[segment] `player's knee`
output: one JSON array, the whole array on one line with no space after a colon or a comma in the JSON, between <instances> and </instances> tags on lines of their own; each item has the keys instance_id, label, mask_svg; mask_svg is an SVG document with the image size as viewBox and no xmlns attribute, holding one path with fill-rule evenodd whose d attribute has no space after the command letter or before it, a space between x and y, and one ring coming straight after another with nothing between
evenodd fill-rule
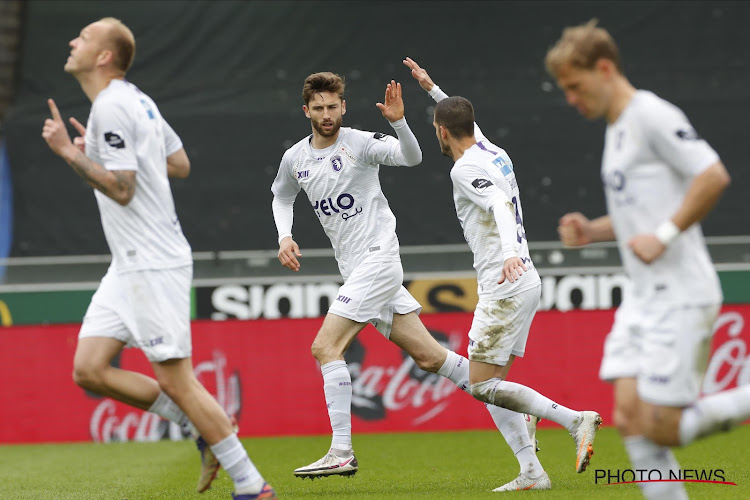
<instances>
[{"instance_id":1,"label":"player's knee","mask_svg":"<svg viewBox=\"0 0 750 500\"><path fill-rule=\"evenodd\" d=\"M678 429L679 429L679 419L675 420L672 415L660 415L657 413L653 413L642 420L642 427L643 435L653 442L658 445L671 447L680 445Z\"/></svg>"},{"instance_id":2,"label":"player's knee","mask_svg":"<svg viewBox=\"0 0 750 500\"><path fill-rule=\"evenodd\" d=\"M638 429L637 415L635 409L623 405L619 405L614 408L613 417L614 423L619 433L624 436L638 435L640 433Z\"/></svg>"},{"instance_id":3,"label":"player's knee","mask_svg":"<svg viewBox=\"0 0 750 500\"><path fill-rule=\"evenodd\" d=\"M102 377L100 371L95 367L91 365L77 364L74 367L72 376L73 380L79 387L95 392L102 386Z\"/></svg>"}]
</instances>

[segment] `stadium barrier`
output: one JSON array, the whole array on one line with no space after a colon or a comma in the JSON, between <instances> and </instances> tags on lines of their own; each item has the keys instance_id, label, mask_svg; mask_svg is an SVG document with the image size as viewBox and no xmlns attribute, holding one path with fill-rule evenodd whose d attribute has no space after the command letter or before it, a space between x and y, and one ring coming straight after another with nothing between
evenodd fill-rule
<instances>
[{"instance_id":1,"label":"stadium barrier","mask_svg":"<svg viewBox=\"0 0 750 500\"><path fill-rule=\"evenodd\" d=\"M324 399L320 371L309 350L322 319L193 321L193 362L199 378L228 412L238 415L241 436L328 434L330 430ZM79 324L36 326L11 326L0 329L0 379L3 389L0 396L0 443L181 439L180 430L154 415L84 392L71 381L72 363ZM444 378L418 370L412 360L368 325L346 354L353 381L353 432L424 431L495 428L485 408ZM527 348L527 356L515 363L509 380L525 383L570 408L598 410L608 426L612 424L612 389L597 377L604 339L613 321L614 310L576 310L567 312L540 311L535 318ZM704 392L711 393L750 382L750 333L744 325L750 321L750 305L725 306L717 323L712 357L704 384ZM439 341L465 355L471 312L423 314L423 322ZM115 362L120 367L151 373L150 365L140 351L128 348Z\"/></svg>"}]
</instances>

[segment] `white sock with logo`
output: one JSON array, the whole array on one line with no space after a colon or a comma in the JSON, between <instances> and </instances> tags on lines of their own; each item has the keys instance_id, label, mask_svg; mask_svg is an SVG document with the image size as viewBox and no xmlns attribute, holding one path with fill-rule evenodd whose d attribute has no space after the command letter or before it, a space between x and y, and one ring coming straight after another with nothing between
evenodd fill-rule
<instances>
[{"instance_id":1,"label":"white sock with logo","mask_svg":"<svg viewBox=\"0 0 750 500\"><path fill-rule=\"evenodd\" d=\"M631 461L632 469L644 476L635 476L633 480L647 480L670 479L670 471L675 471L675 478L679 476L680 466L677 462L670 448L657 445L643 436L629 436L624 438L624 444ZM685 500L689 499L682 482L654 482L652 483L639 483L642 493L647 500Z\"/></svg>"},{"instance_id":2,"label":"white sock with logo","mask_svg":"<svg viewBox=\"0 0 750 500\"><path fill-rule=\"evenodd\" d=\"M539 477L544 471L535 452L535 443L530 439L524 417L522 414L506 409L491 405L486 406L491 415L495 424L503 436L519 462L520 470L521 474L527 474L531 477Z\"/></svg>"},{"instance_id":3,"label":"white sock with logo","mask_svg":"<svg viewBox=\"0 0 750 500\"><path fill-rule=\"evenodd\" d=\"M246 451L239 440L236 434L234 433L217 443L209 447L218 460L221 465L234 482L235 489L235 493L242 494L256 494L261 491L265 482L263 478L248 456Z\"/></svg>"},{"instance_id":4,"label":"white sock with logo","mask_svg":"<svg viewBox=\"0 0 750 500\"><path fill-rule=\"evenodd\" d=\"M447 356L444 363L437 373L442 376L449 379L463 391L470 393L469 382L469 363L468 359L450 350L447 350Z\"/></svg>"},{"instance_id":5,"label":"white sock with logo","mask_svg":"<svg viewBox=\"0 0 750 500\"><path fill-rule=\"evenodd\" d=\"M321 366L324 384L324 392L332 430L332 440L331 449L342 451L352 450L351 419L352 386L350 374L345 361L337 360L325 364Z\"/></svg>"},{"instance_id":6,"label":"white sock with logo","mask_svg":"<svg viewBox=\"0 0 750 500\"><path fill-rule=\"evenodd\" d=\"M184 430L188 431L192 436L197 437L199 434L197 430L177 404L164 392L160 392L157 398L148 411L156 414L170 421L177 423Z\"/></svg>"},{"instance_id":7,"label":"white sock with logo","mask_svg":"<svg viewBox=\"0 0 750 500\"><path fill-rule=\"evenodd\" d=\"M680 445L686 445L698 439L729 428L750 418L750 385L745 385L702 398L683 410L679 426Z\"/></svg>"},{"instance_id":8,"label":"white sock with logo","mask_svg":"<svg viewBox=\"0 0 750 500\"><path fill-rule=\"evenodd\" d=\"M493 378L471 386L471 392L474 397L484 402L520 413L524 413L553 421L564 427L570 432L574 432L581 420L581 412L572 410L555 402L526 386L497 378Z\"/></svg>"}]
</instances>

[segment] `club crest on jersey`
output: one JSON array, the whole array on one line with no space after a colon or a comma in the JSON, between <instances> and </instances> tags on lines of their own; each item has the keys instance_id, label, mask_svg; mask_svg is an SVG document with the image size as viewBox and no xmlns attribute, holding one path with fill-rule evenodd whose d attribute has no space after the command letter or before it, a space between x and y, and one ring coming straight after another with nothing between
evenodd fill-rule
<instances>
[{"instance_id":1,"label":"club crest on jersey","mask_svg":"<svg viewBox=\"0 0 750 500\"><path fill-rule=\"evenodd\" d=\"M107 144L112 147L117 149L121 149L125 148L125 143L121 136L114 132L104 132L104 138Z\"/></svg>"},{"instance_id":2,"label":"club crest on jersey","mask_svg":"<svg viewBox=\"0 0 750 500\"><path fill-rule=\"evenodd\" d=\"M331 158L331 164L333 168L334 171L338 172L342 170L343 166L343 162L342 158L338 155L336 155Z\"/></svg>"},{"instance_id":3,"label":"club crest on jersey","mask_svg":"<svg viewBox=\"0 0 750 500\"><path fill-rule=\"evenodd\" d=\"M472 186L474 186L477 192L481 194L486 188L492 185L493 185L491 181L484 179L479 178L472 181Z\"/></svg>"}]
</instances>

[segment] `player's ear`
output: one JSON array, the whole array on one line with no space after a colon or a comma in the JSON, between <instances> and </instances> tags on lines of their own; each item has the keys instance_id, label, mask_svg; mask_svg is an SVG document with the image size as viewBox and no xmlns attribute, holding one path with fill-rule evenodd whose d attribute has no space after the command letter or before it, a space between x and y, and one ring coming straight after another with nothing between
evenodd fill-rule
<instances>
[{"instance_id":1,"label":"player's ear","mask_svg":"<svg viewBox=\"0 0 750 500\"><path fill-rule=\"evenodd\" d=\"M595 64L595 67L598 72L608 77L610 77L616 72L616 68L613 61L609 59L605 58L599 58Z\"/></svg>"},{"instance_id":2,"label":"player's ear","mask_svg":"<svg viewBox=\"0 0 750 500\"><path fill-rule=\"evenodd\" d=\"M346 112L346 101L344 100L342 100L342 114L343 116Z\"/></svg>"},{"instance_id":3,"label":"player's ear","mask_svg":"<svg viewBox=\"0 0 750 500\"><path fill-rule=\"evenodd\" d=\"M303 105L303 112L304 112L306 117L309 118L311 118L309 111L309 108L305 105Z\"/></svg>"}]
</instances>

